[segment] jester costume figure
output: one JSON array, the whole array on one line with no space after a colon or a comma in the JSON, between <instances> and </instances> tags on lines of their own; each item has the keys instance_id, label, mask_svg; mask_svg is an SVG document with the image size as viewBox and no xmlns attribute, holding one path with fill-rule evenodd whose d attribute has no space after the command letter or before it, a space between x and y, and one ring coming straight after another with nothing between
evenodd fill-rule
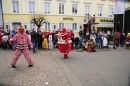
<instances>
[{"instance_id":1,"label":"jester costume figure","mask_svg":"<svg viewBox=\"0 0 130 86\"><path fill-rule=\"evenodd\" d=\"M14 55L12 59L10 65L11 63L12 68L13 68L17 67L15 66L17 61L21 55L23 53L25 57L28 62L28 64L29 66L27 67L32 67L33 65L33 61L28 49L28 45L32 47L30 48L33 48L33 45L31 41L25 32L23 27L21 25L18 29L18 33L12 38L10 40L11 45L12 44L16 43L16 51L15 49Z\"/></svg>"},{"instance_id":2,"label":"jester costume figure","mask_svg":"<svg viewBox=\"0 0 130 86\"><path fill-rule=\"evenodd\" d=\"M72 42L70 37L68 33L67 32L66 28L62 28L62 33L60 34L58 34L58 47L60 52L64 54L64 59L67 59L68 58L68 54L71 50L71 44Z\"/></svg>"},{"instance_id":3,"label":"jester costume figure","mask_svg":"<svg viewBox=\"0 0 130 86\"><path fill-rule=\"evenodd\" d=\"M45 30L42 35L42 39L43 39L42 45L44 49L48 50L48 42L47 37L48 39L48 34Z\"/></svg>"},{"instance_id":4,"label":"jester costume figure","mask_svg":"<svg viewBox=\"0 0 130 86\"><path fill-rule=\"evenodd\" d=\"M49 42L49 49L53 49L53 43L52 40L53 42L52 38L52 34L49 34L48 40Z\"/></svg>"}]
</instances>

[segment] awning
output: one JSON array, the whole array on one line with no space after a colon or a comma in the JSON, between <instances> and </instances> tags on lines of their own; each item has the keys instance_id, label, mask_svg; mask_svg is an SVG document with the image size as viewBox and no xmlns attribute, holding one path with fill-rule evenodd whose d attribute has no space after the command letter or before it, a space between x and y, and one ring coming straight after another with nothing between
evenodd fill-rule
<instances>
[{"instance_id":1,"label":"awning","mask_svg":"<svg viewBox=\"0 0 130 86\"><path fill-rule=\"evenodd\" d=\"M89 22L84 22L83 25L87 25L88 23ZM91 23L91 25L100 24L98 23Z\"/></svg>"},{"instance_id":2,"label":"awning","mask_svg":"<svg viewBox=\"0 0 130 86\"><path fill-rule=\"evenodd\" d=\"M113 27L114 29L114 24L104 24L98 23L100 24L96 25L96 27Z\"/></svg>"}]
</instances>

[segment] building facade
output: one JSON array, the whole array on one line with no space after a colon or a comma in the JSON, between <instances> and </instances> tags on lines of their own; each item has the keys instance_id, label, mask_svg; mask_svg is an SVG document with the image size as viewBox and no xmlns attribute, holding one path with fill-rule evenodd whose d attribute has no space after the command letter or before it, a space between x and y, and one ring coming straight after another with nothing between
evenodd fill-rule
<instances>
[{"instance_id":1,"label":"building facade","mask_svg":"<svg viewBox=\"0 0 130 86\"><path fill-rule=\"evenodd\" d=\"M114 26L113 21L114 13L113 15L114 2L110 0L103 1L101 0L2 0L3 8L4 26L4 30L10 29L11 30L15 30L17 29L19 25L23 25L25 28L30 30L34 28L37 28L35 24L30 23L31 19L30 18L32 14L45 14L47 23L43 24L43 25L41 28L41 30L46 30L50 29L52 30L55 28L60 29L64 26L65 27L69 30L73 30L78 37L78 34L79 30L84 28L83 24L84 22L85 24L84 19L86 15L92 16L95 15L96 19L95 23L100 23L96 25L92 25L92 27L98 31L104 30L108 30L113 31ZM125 8L130 7L130 3L125 3Z\"/></svg>"}]
</instances>

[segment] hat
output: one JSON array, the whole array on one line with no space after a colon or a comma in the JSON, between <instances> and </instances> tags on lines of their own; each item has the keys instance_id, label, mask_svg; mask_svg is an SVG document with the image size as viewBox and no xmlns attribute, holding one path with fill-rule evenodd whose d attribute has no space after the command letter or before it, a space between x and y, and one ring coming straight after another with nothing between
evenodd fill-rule
<instances>
[{"instance_id":1,"label":"hat","mask_svg":"<svg viewBox=\"0 0 130 86\"><path fill-rule=\"evenodd\" d=\"M66 33L67 31L65 27L62 28L62 33Z\"/></svg>"}]
</instances>

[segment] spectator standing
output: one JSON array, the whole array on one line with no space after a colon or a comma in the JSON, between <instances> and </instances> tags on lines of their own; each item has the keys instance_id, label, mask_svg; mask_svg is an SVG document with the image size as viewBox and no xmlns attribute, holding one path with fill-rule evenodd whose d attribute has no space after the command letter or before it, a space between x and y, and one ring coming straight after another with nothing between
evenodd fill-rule
<instances>
[{"instance_id":1,"label":"spectator standing","mask_svg":"<svg viewBox=\"0 0 130 86\"><path fill-rule=\"evenodd\" d=\"M72 41L71 45L72 43L71 48L73 51L74 45L74 34L72 30L70 30L69 35Z\"/></svg>"},{"instance_id":2,"label":"spectator standing","mask_svg":"<svg viewBox=\"0 0 130 86\"><path fill-rule=\"evenodd\" d=\"M33 44L33 51L34 55L36 51L37 52L36 50L38 38L38 35L35 29L33 29L31 33L31 41Z\"/></svg>"},{"instance_id":3,"label":"spectator standing","mask_svg":"<svg viewBox=\"0 0 130 86\"><path fill-rule=\"evenodd\" d=\"M115 32L113 37L113 41L114 45L113 43L113 49L116 49L117 41L118 41L117 32Z\"/></svg>"},{"instance_id":4,"label":"spectator standing","mask_svg":"<svg viewBox=\"0 0 130 86\"><path fill-rule=\"evenodd\" d=\"M16 34L15 30L13 30L11 34L11 38L13 38ZM16 47L16 43L12 44L12 50L15 51Z\"/></svg>"},{"instance_id":5,"label":"spectator standing","mask_svg":"<svg viewBox=\"0 0 130 86\"><path fill-rule=\"evenodd\" d=\"M120 37L120 44L122 48L125 42L126 36L125 38L125 33L122 33Z\"/></svg>"},{"instance_id":6,"label":"spectator standing","mask_svg":"<svg viewBox=\"0 0 130 86\"><path fill-rule=\"evenodd\" d=\"M101 45L102 37L100 33L96 36L96 39L97 49L101 49Z\"/></svg>"},{"instance_id":7,"label":"spectator standing","mask_svg":"<svg viewBox=\"0 0 130 86\"><path fill-rule=\"evenodd\" d=\"M83 31L80 27L79 36L82 37L83 35Z\"/></svg>"},{"instance_id":8,"label":"spectator standing","mask_svg":"<svg viewBox=\"0 0 130 86\"><path fill-rule=\"evenodd\" d=\"M3 48L5 51L7 48L8 36L6 33L2 36L2 40Z\"/></svg>"},{"instance_id":9,"label":"spectator standing","mask_svg":"<svg viewBox=\"0 0 130 86\"><path fill-rule=\"evenodd\" d=\"M40 29L38 32L38 48L41 49L42 49L42 33Z\"/></svg>"}]
</instances>

